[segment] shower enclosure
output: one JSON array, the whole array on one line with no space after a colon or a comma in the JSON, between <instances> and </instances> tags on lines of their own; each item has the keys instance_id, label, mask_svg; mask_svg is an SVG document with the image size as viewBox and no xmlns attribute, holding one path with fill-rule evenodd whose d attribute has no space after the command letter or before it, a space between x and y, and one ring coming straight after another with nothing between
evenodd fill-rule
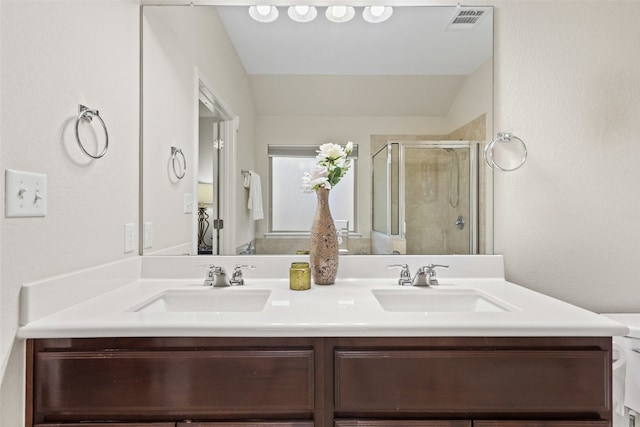
<instances>
[{"instance_id":1,"label":"shower enclosure","mask_svg":"<svg viewBox=\"0 0 640 427\"><path fill-rule=\"evenodd\" d=\"M403 142L389 141L372 156L372 226L372 254L398 253L403 254L478 254L478 214L477 210L478 186L478 143L469 141L419 141Z\"/></svg>"}]
</instances>

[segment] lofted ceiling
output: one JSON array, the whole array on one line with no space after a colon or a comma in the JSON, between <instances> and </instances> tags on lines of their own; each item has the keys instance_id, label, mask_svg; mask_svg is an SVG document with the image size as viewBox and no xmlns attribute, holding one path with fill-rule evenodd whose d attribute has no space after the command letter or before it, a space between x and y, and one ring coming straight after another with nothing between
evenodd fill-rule
<instances>
[{"instance_id":1,"label":"lofted ceiling","mask_svg":"<svg viewBox=\"0 0 640 427\"><path fill-rule=\"evenodd\" d=\"M324 17L325 7L318 7L318 17L310 23L298 23L289 19L285 7L279 7L280 17L273 23L261 23L251 20L246 6L217 6L218 13L250 79L257 115L300 115L399 116L441 116L447 113L466 77L492 56L493 45L492 38L493 27L490 8L482 8L485 12L473 30L447 28L461 8L428 6L396 7L390 19L384 23L374 24L365 22L362 17L362 7L356 8L356 16L351 22L340 24L332 23Z\"/></svg>"}]
</instances>

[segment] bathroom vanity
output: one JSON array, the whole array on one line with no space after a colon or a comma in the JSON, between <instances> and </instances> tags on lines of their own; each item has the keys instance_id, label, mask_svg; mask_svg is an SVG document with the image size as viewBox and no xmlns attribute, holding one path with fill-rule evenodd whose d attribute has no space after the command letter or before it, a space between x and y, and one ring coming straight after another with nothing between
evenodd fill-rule
<instances>
[{"instance_id":1,"label":"bathroom vanity","mask_svg":"<svg viewBox=\"0 0 640 427\"><path fill-rule=\"evenodd\" d=\"M279 266L264 267L262 279L247 277L244 288L203 289L198 279L166 277L172 266L142 266L142 278L38 318L33 308L19 335L27 340L27 426L319 426L545 427L611 426L611 336L627 333L623 325L503 280L500 257L486 257L485 268L476 268L472 257L439 257L438 263L451 262L452 268L441 274L439 288L399 287L393 273L371 266L376 279L340 278L334 286L314 287L308 291L289 291L287 281L274 277ZM43 283L25 291L24 304L37 305ZM345 265L345 274L362 266ZM214 306L218 298L226 298L224 305Z\"/></svg>"}]
</instances>

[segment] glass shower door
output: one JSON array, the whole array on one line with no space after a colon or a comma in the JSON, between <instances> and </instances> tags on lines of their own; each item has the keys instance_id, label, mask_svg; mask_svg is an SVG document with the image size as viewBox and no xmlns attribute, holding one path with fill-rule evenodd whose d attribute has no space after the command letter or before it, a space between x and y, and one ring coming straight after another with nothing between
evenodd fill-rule
<instances>
[{"instance_id":1,"label":"glass shower door","mask_svg":"<svg viewBox=\"0 0 640 427\"><path fill-rule=\"evenodd\" d=\"M476 252L475 226L476 214L472 209L475 204L477 189L474 164L476 156L472 149L476 145L468 143L449 143L445 142L431 143L401 144L401 203L401 214L407 254L468 254Z\"/></svg>"}]
</instances>

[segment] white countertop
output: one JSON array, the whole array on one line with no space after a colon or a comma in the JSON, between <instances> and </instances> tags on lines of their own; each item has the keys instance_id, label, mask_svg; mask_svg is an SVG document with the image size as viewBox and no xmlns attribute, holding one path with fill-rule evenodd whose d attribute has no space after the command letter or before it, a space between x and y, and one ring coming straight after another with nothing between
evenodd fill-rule
<instances>
[{"instance_id":1,"label":"white countertop","mask_svg":"<svg viewBox=\"0 0 640 427\"><path fill-rule=\"evenodd\" d=\"M629 331L625 336L636 338L640 338L640 313L614 313L610 314L602 314L605 316L623 324L628 327Z\"/></svg>"},{"instance_id":2,"label":"white countertop","mask_svg":"<svg viewBox=\"0 0 640 427\"><path fill-rule=\"evenodd\" d=\"M217 288L205 287L201 279L177 279L141 278L44 315L28 317L19 331L19 338L127 337L180 336L249 336L258 337L281 336L550 336L610 336L625 335L630 331L625 326L610 319L495 277L472 278L441 277L439 288L400 287L395 279L387 278L366 279L339 278L333 286L314 286L308 291L289 290L288 279L247 277L245 287ZM425 293L464 289L473 289L496 300L510 311L497 312L393 312L384 310L371 291L375 289ZM252 312L199 311L195 312L142 312L132 311L167 290L180 290L188 292L237 293L269 289L270 293L263 310Z\"/></svg>"}]
</instances>

